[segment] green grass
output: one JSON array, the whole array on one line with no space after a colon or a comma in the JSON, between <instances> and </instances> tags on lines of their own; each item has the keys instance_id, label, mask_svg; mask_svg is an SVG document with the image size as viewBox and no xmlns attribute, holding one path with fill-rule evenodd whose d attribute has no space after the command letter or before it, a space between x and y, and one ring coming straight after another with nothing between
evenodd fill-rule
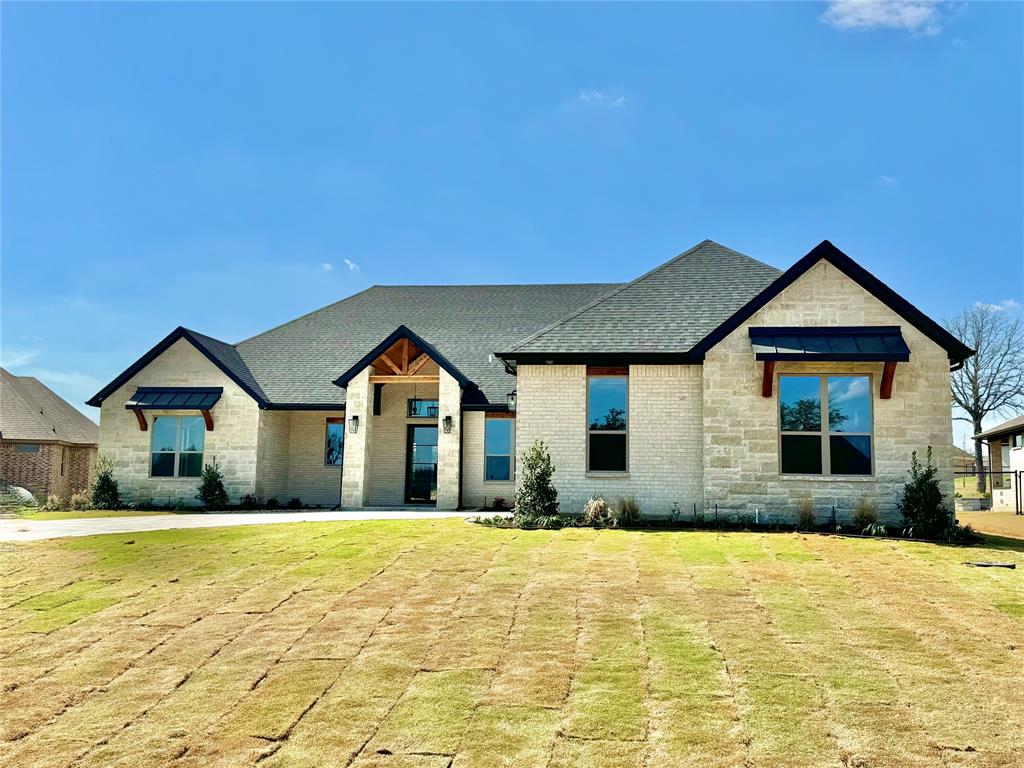
<instances>
[{"instance_id":1,"label":"green grass","mask_svg":"<svg viewBox=\"0 0 1024 768\"><path fill-rule=\"evenodd\" d=\"M991 498L991 491L988 490L984 493L979 493L977 489L977 478L964 475L954 477L954 489L956 494L963 498L983 498L987 499ZM986 485L988 489L988 482Z\"/></svg>"},{"instance_id":2,"label":"green grass","mask_svg":"<svg viewBox=\"0 0 1024 768\"><path fill-rule=\"evenodd\" d=\"M165 514L169 514L169 511L139 510L41 510L31 507L21 507L16 510L21 518L32 520L58 520L115 517L124 517L147 516Z\"/></svg>"},{"instance_id":3,"label":"green grass","mask_svg":"<svg viewBox=\"0 0 1024 768\"><path fill-rule=\"evenodd\" d=\"M502 530L440 520L326 523L133 533L0 546L0 766L318 766L454 768L606 766L1007 766L1019 764L1019 735L1024 728L1024 543L1008 537L976 549L814 535L750 533ZM1017 561L1018 570L965 568L966 559Z\"/></svg>"}]
</instances>

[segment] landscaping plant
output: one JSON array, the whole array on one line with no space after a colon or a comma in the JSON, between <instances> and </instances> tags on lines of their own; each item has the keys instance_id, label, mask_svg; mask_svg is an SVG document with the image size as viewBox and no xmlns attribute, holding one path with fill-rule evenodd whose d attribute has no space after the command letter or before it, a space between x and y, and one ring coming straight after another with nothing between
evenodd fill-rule
<instances>
[{"instance_id":1,"label":"landscaping plant","mask_svg":"<svg viewBox=\"0 0 1024 768\"><path fill-rule=\"evenodd\" d=\"M590 499L584 504L580 524L587 526L601 527L608 524L611 518L611 509L609 504L601 497L593 494Z\"/></svg>"},{"instance_id":2,"label":"landscaping plant","mask_svg":"<svg viewBox=\"0 0 1024 768\"><path fill-rule=\"evenodd\" d=\"M113 463L108 457L100 456L97 461L96 468L96 477L92 489L92 506L96 509L118 509L121 505L121 501L118 484L113 475Z\"/></svg>"},{"instance_id":3,"label":"landscaping plant","mask_svg":"<svg viewBox=\"0 0 1024 768\"><path fill-rule=\"evenodd\" d=\"M215 458L211 463L206 463L202 472L198 491L196 498L200 500L205 508L209 510L224 509L228 504L228 496L223 483L223 474Z\"/></svg>"},{"instance_id":4,"label":"landscaping plant","mask_svg":"<svg viewBox=\"0 0 1024 768\"><path fill-rule=\"evenodd\" d=\"M852 522L855 530L866 533L867 528L877 523L877 512L874 503L869 499L865 498L860 501L852 517Z\"/></svg>"},{"instance_id":5,"label":"landscaping plant","mask_svg":"<svg viewBox=\"0 0 1024 768\"><path fill-rule=\"evenodd\" d=\"M812 500L805 498L798 502L795 523L797 531L810 531L816 529L816 524Z\"/></svg>"},{"instance_id":6,"label":"landscaping plant","mask_svg":"<svg viewBox=\"0 0 1024 768\"><path fill-rule=\"evenodd\" d=\"M912 452L910 469L908 471L908 478L897 506L902 516L908 535L920 538L935 538L943 535L951 527L952 521L949 508L946 503L938 481L938 469L932 462L932 448L928 445L925 466L921 464L916 450Z\"/></svg>"},{"instance_id":7,"label":"landscaping plant","mask_svg":"<svg viewBox=\"0 0 1024 768\"><path fill-rule=\"evenodd\" d=\"M629 527L638 525L640 522L640 507L637 501L632 497L625 497L619 499L612 514L612 524L617 527L625 526Z\"/></svg>"},{"instance_id":8,"label":"landscaping plant","mask_svg":"<svg viewBox=\"0 0 1024 768\"><path fill-rule=\"evenodd\" d=\"M557 489L553 486L552 479L555 469L546 445L541 441L537 441L521 455L522 481L515 494L514 505L517 516L555 515L558 511Z\"/></svg>"},{"instance_id":9,"label":"landscaping plant","mask_svg":"<svg viewBox=\"0 0 1024 768\"><path fill-rule=\"evenodd\" d=\"M69 508L72 510L80 511L89 509L90 501L89 495L83 491L72 494L69 501Z\"/></svg>"}]
</instances>

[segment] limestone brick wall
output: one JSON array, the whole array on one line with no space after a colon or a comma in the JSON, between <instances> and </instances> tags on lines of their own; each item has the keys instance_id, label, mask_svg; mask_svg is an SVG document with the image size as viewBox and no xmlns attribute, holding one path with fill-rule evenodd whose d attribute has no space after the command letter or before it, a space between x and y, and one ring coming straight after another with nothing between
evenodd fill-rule
<instances>
[{"instance_id":1,"label":"limestone brick wall","mask_svg":"<svg viewBox=\"0 0 1024 768\"><path fill-rule=\"evenodd\" d=\"M138 386L223 386L223 395L212 411L215 429L205 435L204 463L216 458L225 474L225 486L231 503L237 503L242 494L255 493L257 469L257 450L260 415L256 402L185 339L180 339L109 396L101 406L99 454L110 458L123 496L129 501L176 502L194 505L199 478L150 478L151 430L141 432L134 414L123 407ZM145 411L147 419L151 424L154 416L192 414L187 411Z\"/></svg>"},{"instance_id":2,"label":"limestone brick wall","mask_svg":"<svg viewBox=\"0 0 1024 768\"><path fill-rule=\"evenodd\" d=\"M290 423L288 460L288 490L278 499L283 503L292 497L299 497L305 505L332 507L339 503L342 465L324 465L327 418L344 418L345 411L294 411L289 413ZM344 459L348 458L348 444ZM345 434L346 442L351 435Z\"/></svg>"},{"instance_id":3,"label":"limestone brick wall","mask_svg":"<svg viewBox=\"0 0 1024 768\"><path fill-rule=\"evenodd\" d=\"M461 451L461 437L462 421L461 406L462 390L458 382L445 371L441 369L439 387L438 467L437 509L452 510L459 508L460 480L462 462ZM442 427L445 417L451 417L451 432L446 433Z\"/></svg>"},{"instance_id":4,"label":"limestone brick wall","mask_svg":"<svg viewBox=\"0 0 1024 768\"><path fill-rule=\"evenodd\" d=\"M468 411L463 413L463 456L462 471L463 493L463 506L470 509L490 505L495 497L503 497L511 504L515 491L514 479L507 482L484 481L485 459L485 413L478 411ZM518 453L517 446L513 445L513 450ZM516 468L513 460L513 477Z\"/></svg>"},{"instance_id":5,"label":"limestone brick wall","mask_svg":"<svg viewBox=\"0 0 1024 768\"><path fill-rule=\"evenodd\" d=\"M366 368L350 381L346 390L346 417L345 458L343 466L342 497L342 506L347 509L360 508L366 505L369 491L370 470L372 462L370 451L372 445L373 429L372 405L373 389L369 381L371 368ZM358 430L353 433L349 428L353 418L358 418Z\"/></svg>"},{"instance_id":6,"label":"limestone brick wall","mask_svg":"<svg viewBox=\"0 0 1024 768\"><path fill-rule=\"evenodd\" d=\"M438 422L434 419L418 418L408 418L408 400L412 398L425 399L438 399L438 385L387 384L382 388L380 416L373 416L373 436L370 447L371 463L369 479L369 492L365 504L371 506L399 506L404 504L407 451L407 427L411 424L436 426ZM348 446L346 446L346 463L348 460Z\"/></svg>"},{"instance_id":7,"label":"limestone brick wall","mask_svg":"<svg viewBox=\"0 0 1024 768\"><path fill-rule=\"evenodd\" d=\"M913 449L923 456L928 445L933 446L943 488L952 503L952 436L949 365L945 351L827 262L820 262L709 352L703 366L704 418L704 484L707 504L731 513L752 514L756 511L785 520L791 519L798 501L808 497L823 520L835 504L839 520L847 519L862 498L874 502L882 518L893 523L898 519L894 504L904 482ZM891 400L879 399L882 363L777 363L776 373L868 373L872 376L875 476L859 478L783 478L779 474L777 384L772 398L761 397L762 364L755 361L748 333L749 326L802 326L899 325L912 354L910 362L897 365Z\"/></svg>"},{"instance_id":8,"label":"limestone brick wall","mask_svg":"<svg viewBox=\"0 0 1024 768\"><path fill-rule=\"evenodd\" d=\"M546 442L556 469L554 477L562 513L577 513L592 494L600 494L610 501L629 496L636 498L645 516L665 516L676 502L683 511L702 506L702 383L700 366L629 366L629 401L628 472L618 475L586 472L586 367L582 365L519 365L517 377L518 400L516 446L519 456L537 440Z\"/></svg>"},{"instance_id":9,"label":"limestone brick wall","mask_svg":"<svg viewBox=\"0 0 1024 768\"><path fill-rule=\"evenodd\" d=\"M275 498L283 504L290 498L289 479L290 457L290 436L293 413L289 411L260 410L259 418L255 496L261 500Z\"/></svg>"}]
</instances>

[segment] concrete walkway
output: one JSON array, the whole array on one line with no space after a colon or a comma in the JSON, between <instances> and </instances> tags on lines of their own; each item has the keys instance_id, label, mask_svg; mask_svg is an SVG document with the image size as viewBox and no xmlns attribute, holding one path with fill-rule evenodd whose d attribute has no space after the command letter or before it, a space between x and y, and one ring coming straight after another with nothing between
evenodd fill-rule
<instances>
[{"instance_id":1,"label":"concrete walkway","mask_svg":"<svg viewBox=\"0 0 1024 768\"><path fill-rule=\"evenodd\" d=\"M370 520L417 520L447 518L468 518L487 513L473 512L455 512L391 510L369 510L365 511L304 511L271 513L183 514L55 520L0 519L0 541L15 542L65 537L187 528L199 528L303 522L359 521Z\"/></svg>"}]
</instances>

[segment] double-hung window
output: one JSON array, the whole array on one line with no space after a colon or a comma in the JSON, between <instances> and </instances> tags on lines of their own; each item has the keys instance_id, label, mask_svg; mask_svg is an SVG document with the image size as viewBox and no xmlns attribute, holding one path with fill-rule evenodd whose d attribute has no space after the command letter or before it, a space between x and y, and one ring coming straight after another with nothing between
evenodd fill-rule
<instances>
[{"instance_id":1,"label":"double-hung window","mask_svg":"<svg viewBox=\"0 0 1024 768\"><path fill-rule=\"evenodd\" d=\"M780 468L782 475L823 475L844 476L871 475L873 466L871 378L866 375L781 375L779 381Z\"/></svg>"},{"instance_id":2,"label":"double-hung window","mask_svg":"<svg viewBox=\"0 0 1024 768\"><path fill-rule=\"evenodd\" d=\"M587 472L626 472L628 468L628 375L589 375L587 383Z\"/></svg>"},{"instance_id":3,"label":"double-hung window","mask_svg":"<svg viewBox=\"0 0 1024 768\"><path fill-rule=\"evenodd\" d=\"M490 417L485 419L485 481L508 481L512 479L514 448L514 434L515 420L511 418Z\"/></svg>"},{"instance_id":4,"label":"double-hung window","mask_svg":"<svg viewBox=\"0 0 1024 768\"><path fill-rule=\"evenodd\" d=\"M202 416L157 416L153 418L151 444L151 477L199 477L202 471L205 434L205 423Z\"/></svg>"},{"instance_id":5,"label":"double-hung window","mask_svg":"<svg viewBox=\"0 0 1024 768\"><path fill-rule=\"evenodd\" d=\"M332 418L326 418L325 443L325 453L324 464L328 466L339 466L343 464L344 445L345 423L344 418Z\"/></svg>"}]
</instances>

